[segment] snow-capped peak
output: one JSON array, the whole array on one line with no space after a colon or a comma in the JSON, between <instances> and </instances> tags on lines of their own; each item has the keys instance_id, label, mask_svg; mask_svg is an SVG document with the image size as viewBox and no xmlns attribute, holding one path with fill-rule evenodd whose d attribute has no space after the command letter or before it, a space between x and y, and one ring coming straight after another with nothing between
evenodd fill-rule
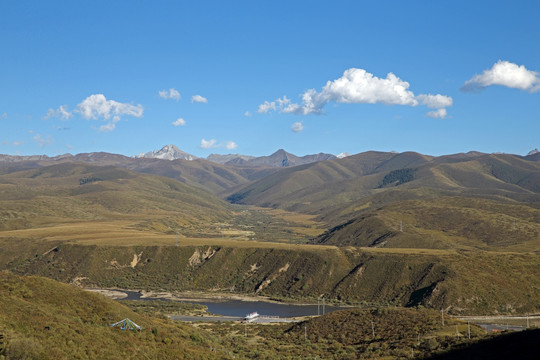
<instances>
[{"instance_id":1,"label":"snow-capped peak","mask_svg":"<svg viewBox=\"0 0 540 360\"><path fill-rule=\"evenodd\" d=\"M145 153L141 153L134 157L141 158L154 158L168 160L174 160L181 159L190 161L198 158L194 156L181 150L175 145L165 145L162 149L149 152Z\"/></svg>"},{"instance_id":2,"label":"snow-capped peak","mask_svg":"<svg viewBox=\"0 0 540 360\"><path fill-rule=\"evenodd\" d=\"M347 152L343 152L339 154L336 157L340 159L343 158L350 156L351 155Z\"/></svg>"}]
</instances>

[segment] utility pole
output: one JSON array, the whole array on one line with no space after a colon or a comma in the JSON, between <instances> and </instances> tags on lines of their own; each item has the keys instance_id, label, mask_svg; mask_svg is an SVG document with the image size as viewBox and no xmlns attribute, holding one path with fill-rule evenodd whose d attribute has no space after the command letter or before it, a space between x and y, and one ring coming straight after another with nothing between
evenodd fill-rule
<instances>
[{"instance_id":1,"label":"utility pole","mask_svg":"<svg viewBox=\"0 0 540 360\"><path fill-rule=\"evenodd\" d=\"M468 338L470 341L471 337L470 323L468 320Z\"/></svg>"},{"instance_id":2,"label":"utility pole","mask_svg":"<svg viewBox=\"0 0 540 360\"><path fill-rule=\"evenodd\" d=\"M247 337L247 321L245 324L245 337Z\"/></svg>"},{"instance_id":3,"label":"utility pole","mask_svg":"<svg viewBox=\"0 0 540 360\"><path fill-rule=\"evenodd\" d=\"M179 245L178 230L176 230L176 247L180 246Z\"/></svg>"},{"instance_id":4,"label":"utility pole","mask_svg":"<svg viewBox=\"0 0 540 360\"><path fill-rule=\"evenodd\" d=\"M526 327L528 330L529 326L529 316L527 313L526 320L527 320Z\"/></svg>"},{"instance_id":5,"label":"utility pole","mask_svg":"<svg viewBox=\"0 0 540 360\"><path fill-rule=\"evenodd\" d=\"M400 232L403 232L402 225L402 221L400 221Z\"/></svg>"},{"instance_id":6,"label":"utility pole","mask_svg":"<svg viewBox=\"0 0 540 360\"><path fill-rule=\"evenodd\" d=\"M445 310L441 309L441 314L442 322L442 326L444 326L444 311Z\"/></svg>"},{"instance_id":7,"label":"utility pole","mask_svg":"<svg viewBox=\"0 0 540 360\"><path fill-rule=\"evenodd\" d=\"M307 325L306 324L304 325L305 335L304 333L305 337L305 341L307 341Z\"/></svg>"},{"instance_id":8,"label":"utility pole","mask_svg":"<svg viewBox=\"0 0 540 360\"><path fill-rule=\"evenodd\" d=\"M456 335L458 340L459 340L459 336L458 325L456 325Z\"/></svg>"},{"instance_id":9,"label":"utility pole","mask_svg":"<svg viewBox=\"0 0 540 360\"><path fill-rule=\"evenodd\" d=\"M318 312L317 315L320 316L320 297L318 297L317 302L318 300L317 308Z\"/></svg>"},{"instance_id":10,"label":"utility pole","mask_svg":"<svg viewBox=\"0 0 540 360\"><path fill-rule=\"evenodd\" d=\"M372 331L373 338L375 338L374 325L374 323L371 319Z\"/></svg>"}]
</instances>

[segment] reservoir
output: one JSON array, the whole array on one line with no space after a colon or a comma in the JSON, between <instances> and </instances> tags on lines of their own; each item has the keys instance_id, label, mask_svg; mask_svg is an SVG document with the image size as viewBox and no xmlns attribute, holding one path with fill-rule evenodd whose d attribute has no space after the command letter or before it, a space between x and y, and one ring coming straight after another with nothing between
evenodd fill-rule
<instances>
[{"instance_id":1,"label":"reservoir","mask_svg":"<svg viewBox=\"0 0 540 360\"><path fill-rule=\"evenodd\" d=\"M281 318L287 318L304 316L323 315L323 307L321 302L319 307L317 304L311 305L301 305L260 301L226 300L203 300L199 299L195 301L181 300L184 302L190 302L200 304L207 307L209 313L235 317L243 317L249 313L256 312L262 315L273 316L277 316ZM140 292L129 291L121 290L128 295L124 300L157 300L176 301L167 299L155 298L142 298ZM324 313L328 313L339 310L348 309L347 307L343 307L324 305Z\"/></svg>"}]
</instances>

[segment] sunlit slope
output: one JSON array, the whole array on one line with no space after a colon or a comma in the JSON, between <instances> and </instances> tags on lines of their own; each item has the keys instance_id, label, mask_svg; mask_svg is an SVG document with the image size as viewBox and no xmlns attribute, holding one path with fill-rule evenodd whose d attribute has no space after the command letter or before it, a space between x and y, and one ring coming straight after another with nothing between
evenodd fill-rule
<instances>
[{"instance_id":1,"label":"sunlit slope","mask_svg":"<svg viewBox=\"0 0 540 360\"><path fill-rule=\"evenodd\" d=\"M499 246L507 247L526 243L538 247L540 230L540 162L538 157L522 157L511 155L464 154L435 158L413 153L392 154L370 152L339 160L329 161L283 170L253 183L230 195L228 199L233 202L281 208L318 215L319 219L329 224L330 230L314 242L341 245L443 248L466 246L482 247Z\"/></svg>"},{"instance_id":2,"label":"sunlit slope","mask_svg":"<svg viewBox=\"0 0 540 360\"><path fill-rule=\"evenodd\" d=\"M89 221L134 218L146 220L155 216L174 216L184 222L191 222L216 219L228 216L229 210L225 202L204 191L165 177L145 175L125 169L109 166L100 167L81 163L66 163L30 170L22 171L0 176L0 229L6 230L13 229L28 228L39 225L51 225L68 221Z\"/></svg>"},{"instance_id":3,"label":"sunlit slope","mask_svg":"<svg viewBox=\"0 0 540 360\"><path fill-rule=\"evenodd\" d=\"M184 325L171 323L161 319L143 317L124 306L103 296L52 280L39 277L21 277L0 271L0 333L4 338L4 351L8 359L106 359L145 358L174 359L183 358L205 359L220 357L218 352L211 353L208 347L216 347L205 333ZM144 328L142 331L123 331L109 325L127 317Z\"/></svg>"}]
</instances>

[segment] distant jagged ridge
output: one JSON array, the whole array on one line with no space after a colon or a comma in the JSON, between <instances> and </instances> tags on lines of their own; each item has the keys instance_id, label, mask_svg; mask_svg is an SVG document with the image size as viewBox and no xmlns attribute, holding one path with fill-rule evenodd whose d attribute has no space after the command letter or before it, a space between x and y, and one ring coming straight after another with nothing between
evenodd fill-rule
<instances>
[{"instance_id":1,"label":"distant jagged ridge","mask_svg":"<svg viewBox=\"0 0 540 360\"><path fill-rule=\"evenodd\" d=\"M280 149L268 156L256 157L251 157L243 155L217 155L213 154L206 160L222 163L228 165L256 166L277 167L290 167L312 163L320 161L337 159L337 157L331 154L321 153L312 155L308 155L300 157L293 154L289 153L282 149ZM230 156L231 158L224 162L220 162L225 159L225 156Z\"/></svg>"}]
</instances>

